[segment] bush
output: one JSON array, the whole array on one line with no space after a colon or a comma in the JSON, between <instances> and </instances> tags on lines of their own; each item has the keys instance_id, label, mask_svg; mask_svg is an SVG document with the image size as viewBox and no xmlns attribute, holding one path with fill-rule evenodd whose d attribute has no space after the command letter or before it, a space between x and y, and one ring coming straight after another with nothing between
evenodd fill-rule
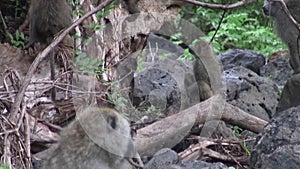
<instances>
[{"instance_id":1,"label":"bush","mask_svg":"<svg viewBox=\"0 0 300 169\"><path fill-rule=\"evenodd\" d=\"M269 19L265 17L261 9L262 5L262 2L258 2L233 10L227 12L219 29L213 40L213 46L216 53L220 53L224 52L229 49L235 48L248 49L254 50L261 53L266 56L268 56L276 51L286 49L286 47L281 41L273 32L272 27L269 23ZM183 17L191 22L208 35L206 40L211 40L217 28L222 16L223 12L222 10L218 10L208 9L192 5L186 7L182 12ZM216 2L213 0L207 0L204 2L216 3L220 3L220 1ZM229 3L228 1L225 3Z\"/></svg>"}]
</instances>

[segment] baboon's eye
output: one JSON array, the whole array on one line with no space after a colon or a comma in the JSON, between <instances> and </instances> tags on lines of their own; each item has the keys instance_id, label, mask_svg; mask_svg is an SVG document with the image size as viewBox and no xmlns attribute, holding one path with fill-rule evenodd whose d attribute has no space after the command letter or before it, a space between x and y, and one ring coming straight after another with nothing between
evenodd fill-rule
<instances>
[{"instance_id":1,"label":"baboon's eye","mask_svg":"<svg viewBox=\"0 0 300 169\"><path fill-rule=\"evenodd\" d=\"M114 129L116 129L116 124L117 126L116 121L118 120L114 117L110 116L108 117L107 118L107 122L110 127Z\"/></svg>"}]
</instances>

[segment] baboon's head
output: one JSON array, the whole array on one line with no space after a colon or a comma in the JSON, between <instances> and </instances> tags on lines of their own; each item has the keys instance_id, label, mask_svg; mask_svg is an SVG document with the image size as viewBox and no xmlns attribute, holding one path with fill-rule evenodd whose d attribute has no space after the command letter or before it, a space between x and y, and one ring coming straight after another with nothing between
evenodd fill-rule
<instances>
[{"instance_id":1,"label":"baboon's head","mask_svg":"<svg viewBox=\"0 0 300 169\"><path fill-rule=\"evenodd\" d=\"M134 151L134 145L130 135L130 129L129 124L125 118L116 111L112 109L108 108L97 108L91 107L93 108L88 108L82 112L77 113L77 119L84 130L86 134L89 138L92 141L100 147L110 153L120 156L129 157L133 155Z\"/></svg>"}]
</instances>

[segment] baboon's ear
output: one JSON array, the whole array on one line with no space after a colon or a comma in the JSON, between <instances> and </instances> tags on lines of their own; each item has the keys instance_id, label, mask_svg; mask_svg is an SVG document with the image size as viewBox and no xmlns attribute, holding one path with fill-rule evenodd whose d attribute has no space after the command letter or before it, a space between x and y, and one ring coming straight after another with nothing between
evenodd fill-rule
<instances>
[{"instance_id":1,"label":"baboon's ear","mask_svg":"<svg viewBox=\"0 0 300 169\"><path fill-rule=\"evenodd\" d=\"M114 116L108 116L106 119L108 126L109 126L113 129L116 129L117 125L116 127L117 123L117 118Z\"/></svg>"}]
</instances>

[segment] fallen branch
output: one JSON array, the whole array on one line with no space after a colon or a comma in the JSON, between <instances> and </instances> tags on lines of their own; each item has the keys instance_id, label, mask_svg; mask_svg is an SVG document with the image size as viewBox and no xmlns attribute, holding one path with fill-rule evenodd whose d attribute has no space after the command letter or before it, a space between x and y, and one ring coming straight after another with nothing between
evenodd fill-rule
<instances>
[{"instance_id":1,"label":"fallen branch","mask_svg":"<svg viewBox=\"0 0 300 169\"><path fill-rule=\"evenodd\" d=\"M225 10L237 8L248 4L254 2L258 1L256 0L245 0L231 4L226 5L216 4L207 3L193 0L182 0L185 2L195 5L207 8L216 9L221 9Z\"/></svg>"},{"instance_id":2,"label":"fallen branch","mask_svg":"<svg viewBox=\"0 0 300 169\"><path fill-rule=\"evenodd\" d=\"M187 149L182 152L178 153L178 154L182 161L187 161L193 159L197 159L205 157L208 157L224 161L233 162L240 166L242 168L241 162L243 164L247 164L249 163L248 159L249 157L246 153L239 153L235 152L235 148L236 149L242 148L242 144L247 140L237 140L233 138L229 139L217 139L204 137L196 136L192 136L191 140L192 139L196 139L200 143L190 145ZM207 148L211 146L216 146L220 147L224 151L218 152L216 151L209 148Z\"/></svg>"},{"instance_id":3,"label":"fallen branch","mask_svg":"<svg viewBox=\"0 0 300 169\"><path fill-rule=\"evenodd\" d=\"M137 149L141 156L147 155L151 156L155 153L162 148L168 147L170 148L174 146L182 140L189 132L192 127L196 125L205 124L205 123L209 117L209 120L222 120L229 123L239 126L243 128L257 133L262 131L267 122L248 113L234 106L227 103L216 103L212 102L219 96L213 96L213 97L205 101L191 107L178 113L165 118L152 124L148 126L138 130L135 138ZM211 111L212 104L217 104L213 106L217 106L220 104L224 104L222 112ZM223 105L219 105L221 107Z\"/></svg>"}]
</instances>

